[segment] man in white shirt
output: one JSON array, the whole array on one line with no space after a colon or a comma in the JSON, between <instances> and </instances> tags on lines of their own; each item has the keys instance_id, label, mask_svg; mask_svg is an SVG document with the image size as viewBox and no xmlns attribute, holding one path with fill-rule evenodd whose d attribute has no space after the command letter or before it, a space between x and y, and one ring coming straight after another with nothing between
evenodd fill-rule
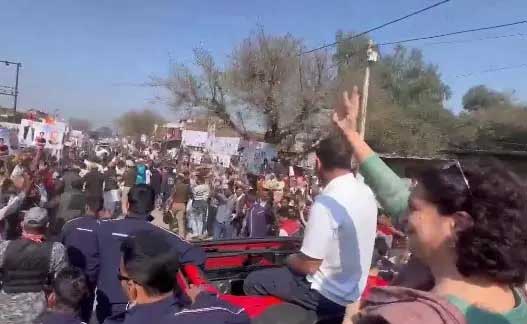
<instances>
[{"instance_id":1,"label":"man in white shirt","mask_svg":"<svg viewBox=\"0 0 527 324\"><path fill-rule=\"evenodd\" d=\"M208 201L210 194L210 186L206 182L204 178L200 176L197 180L197 184L192 188L193 199L192 206L192 212L188 215L189 225L191 229L193 235L198 237L203 236L206 229L208 209Z\"/></svg>"},{"instance_id":2,"label":"man in white shirt","mask_svg":"<svg viewBox=\"0 0 527 324\"><path fill-rule=\"evenodd\" d=\"M351 170L351 149L343 139L338 136L333 136L320 142L316 150L317 160L317 172L325 187L312 206L300 252L289 257L287 261L287 267L259 271L250 274L245 281L244 288L246 295L272 295L321 314L337 314L344 311L345 306L358 300L366 284L373 251L376 232L376 221L377 207L373 193L366 185L356 179Z\"/></svg>"}]
</instances>

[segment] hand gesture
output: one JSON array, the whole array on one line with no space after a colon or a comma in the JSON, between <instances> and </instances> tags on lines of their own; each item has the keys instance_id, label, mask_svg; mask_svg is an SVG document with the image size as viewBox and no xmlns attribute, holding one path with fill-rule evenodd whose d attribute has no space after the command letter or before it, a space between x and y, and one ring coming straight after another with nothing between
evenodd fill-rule
<instances>
[{"instance_id":1,"label":"hand gesture","mask_svg":"<svg viewBox=\"0 0 527 324\"><path fill-rule=\"evenodd\" d=\"M340 109L335 109L333 113L333 121L337 126L345 135L349 135L357 132L357 122L360 106L360 95L357 87L354 86L350 96L347 91L344 91L342 95L342 101L343 107Z\"/></svg>"}]
</instances>

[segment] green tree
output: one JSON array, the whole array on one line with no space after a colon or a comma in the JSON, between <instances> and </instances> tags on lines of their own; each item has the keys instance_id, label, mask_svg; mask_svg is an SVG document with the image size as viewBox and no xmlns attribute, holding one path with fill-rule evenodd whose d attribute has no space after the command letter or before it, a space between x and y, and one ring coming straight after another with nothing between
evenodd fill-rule
<instances>
[{"instance_id":1,"label":"green tree","mask_svg":"<svg viewBox=\"0 0 527 324\"><path fill-rule=\"evenodd\" d=\"M503 106L511 106L512 104L511 99L506 95L502 93L488 88L484 85L480 85L470 88L463 97L462 101L463 107L466 111L475 111L493 108L497 108Z\"/></svg>"},{"instance_id":2,"label":"green tree","mask_svg":"<svg viewBox=\"0 0 527 324\"><path fill-rule=\"evenodd\" d=\"M425 63L422 54L419 50L409 50L400 46L395 49L393 53L382 54L382 59L371 67L371 71L367 123L366 135L367 139L378 151L408 155L433 155L449 146L449 134L456 125L456 118L451 112L444 108L443 103L450 95L450 89L442 82L437 68L433 65ZM362 85L366 63L366 51L368 47L368 37L359 37L349 41L350 34L337 33L336 40L342 40L338 45L334 60L338 66L339 80L343 87L349 89L353 85Z\"/></svg>"},{"instance_id":3,"label":"green tree","mask_svg":"<svg viewBox=\"0 0 527 324\"><path fill-rule=\"evenodd\" d=\"M130 111L125 113L115 121L116 124L120 130L121 134L128 136L139 136L143 134L149 135L153 132L156 124L161 124L165 122L164 118L157 113L148 109L141 111Z\"/></svg>"},{"instance_id":4,"label":"green tree","mask_svg":"<svg viewBox=\"0 0 527 324\"><path fill-rule=\"evenodd\" d=\"M423 57L421 50L417 49L410 50L400 45L395 48L394 54L386 55L378 67L379 75L381 82L381 86L391 94L394 101L403 107L414 106L418 106L424 104L434 104L442 107L444 101L450 98L451 92L449 88L441 79L437 66L425 63Z\"/></svg>"}]
</instances>

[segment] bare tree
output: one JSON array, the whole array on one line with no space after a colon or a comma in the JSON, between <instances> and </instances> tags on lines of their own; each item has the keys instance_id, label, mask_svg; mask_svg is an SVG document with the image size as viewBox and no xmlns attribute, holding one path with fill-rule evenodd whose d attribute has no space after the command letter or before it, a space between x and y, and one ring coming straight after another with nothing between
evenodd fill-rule
<instances>
[{"instance_id":1,"label":"bare tree","mask_svg":"<svg viewBox=\"0 0 527 324\"><path fill-rule=\"evenodd\" d=\"M290 35L280 36L269 36L262 29L243 41L233 52L230 66L227 72L230 89L234 96L238 97L247 102L264 116L267 130L266 139L271 142L278 143L289 134L301 131L308 121L312 114L321 108L320 104L326 96L331 79L330 66L331 58L324 52L306 56L299 55L303 48L302 41Z\"/></svg>"},{"instance_id":2,"label":"bare tree","mask_svg":"<svg viewBox=\"0 0 527 324\"><path fill-rule=\"evenodd\" d=\"M246 132L244 128L239 126L235 117L228 112L226 101L226 95L223 86L223 73L216 65L212 56L208 51L199 48L194 50L195 65L199 68L199 74L195 74L187 66L175 64L171 68L171 72L168 78L153 78L150 85L163 88L168 91L170 98L169 104L174 111L179 112L190 112L197 109L204 109L207 114L215 116L244 136Z\"/></svg>"},{"instance_id":3,"label":"bare tree","mask_svg":"<svg viewBox=\"0 0 527 324\"><path fill-rule=\"evenodd\" d=\"M311 122L313 118L318 118L318 114L328 106L327 99L334 75L332 71L330 55L326 52L315 53L305 56L298 55L304 48L301 40L290 35L278 36L268 35L261 28L239 44L228 58L225 72L219 69L210 53L203 49L195 49L194 54L198 73L194 73L187 67L175 64L168 78L154 78L151 84L166 89L170 95L170 104L176 112L191 112L200 109L219 118L243 135L247 134L248 123L244 121L241 113L230 110L228 105L238 102L263 120L266 131L266 140L273 143L279 143L287 136L303 131L317 124Z\"/></svg>"}]
</instances>

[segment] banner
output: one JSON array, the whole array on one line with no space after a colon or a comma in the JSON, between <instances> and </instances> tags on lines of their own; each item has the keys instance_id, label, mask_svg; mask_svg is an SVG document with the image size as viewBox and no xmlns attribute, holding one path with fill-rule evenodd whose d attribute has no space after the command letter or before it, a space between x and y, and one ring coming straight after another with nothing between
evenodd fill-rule
<instances>
[{"instance_id":1,"label":"banner","mask_svg":"<svg viewBox=\"0 0 527 324\"><path fill-rule=\"evenodd\" d=\"M9 155L14 153L14 149L11 146L11 135L12 131L10 129L4 128L0 128L0 157Z\"/></svg>"},{"instance_id":2,"label":"banner","mask_svg":"<svg viewBox=\"0 0 527 324\"><path fill-rule=\"evenodd\" d=\"M19 145L27 147L32 146L36 146L38 141L42 141L42 143L46 149L51 149L54 153L58 153L63 147L63 142L66 129L66 124L61 122L56 122L48 124L25 119L24 118L19 126L18 137Z\"/></svg>"},{"instance_id":3,"label":"banner","mask_svg":"<svg viewBox=\"0 0 527 324\"><path fill-rule=\"evenodd\" d=\"M255 173L259 173L262 165L265 159L270 163L272 159L277 157L277 151L275 145L263 142L248 141L244 141L241 146L243 148L241 161L247 168L251 172Z\"/></svg>"},{"instance_id":4,"label":"banner","mask_svg":"<svg viewBox=\"0 0 527 324\"><path fill-rule=\"evenodd\" d=\"M188 130L183 130L182 135L182 145L185 146L202 147L203 149L206 145L208 138L208 134L207 132Z\"/></svg>"},{"instance_id":5,"label":"banner","mask_svg":"<svg viewBox=\"0 0 527 324\"><path fill-rule=\"evenodd\" d=\"M228 168L230 165L231 159L231 155L221 154L213 154L212 156L213 162L214 162L224 167Z\"/></svg>"},{"instance_id":6,"label":"banner","mask_svg":"<svg viewBox=\"0 0 527 324\"><path fill-rule=\"evenodd\" d=\"M238 137L217 137L213 140L212 145L212 150L211 150L214 154L223 155L233 155L237 154L240 142L240 138Z\"/></svg>"}]
</instances>

